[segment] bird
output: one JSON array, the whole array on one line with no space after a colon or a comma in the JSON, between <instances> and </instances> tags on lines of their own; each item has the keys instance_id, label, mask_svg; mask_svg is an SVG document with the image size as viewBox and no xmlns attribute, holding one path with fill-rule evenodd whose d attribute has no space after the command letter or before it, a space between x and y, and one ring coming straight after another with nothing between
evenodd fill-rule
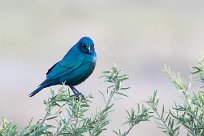
<instances>
[{"instance_id":1,"label":"bird","mask_svg":"<svg viewBox=\"0 0 204 136\"><path fill-rule=\"evenodd\" d=\"M47 72L46 75L46 79L40 84L36 90L29 94L29 97L32 97L43 89L50 86L59 85L65 84L65 85L69 86L72 91L76 96L80 94L81 94L74 86L78 85L85 81L92 73L94 70L96 65L97 55L95 49L93 40L89 37L82 37L76 44L72 46L62 59L51 67Z\"/></svg>"}]
</instances>

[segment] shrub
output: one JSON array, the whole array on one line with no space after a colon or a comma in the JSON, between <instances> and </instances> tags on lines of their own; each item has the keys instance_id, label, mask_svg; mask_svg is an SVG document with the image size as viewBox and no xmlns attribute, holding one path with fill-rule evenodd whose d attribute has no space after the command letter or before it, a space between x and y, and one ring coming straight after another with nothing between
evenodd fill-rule
<instances>
[{"instance_id":1,"label":"shrub","mask_svg":"<svg viewBox=\"0 0 204 136\"><path fill-rule=\"evenodd\" d=\"M19 131L17 131L17 125L3 118L0 128L0 136L27 136L34 135L41 136L39 135L56 136L64 135L73 136L82 136L84 135L97 136L108 129L107 126L111 121L108 116L112 111L115 101L119 95L124 97L128 97L124 90L130 89L127 87L123 87L123 82L128 79L127 75L122 73L122 72L118 67L114 66L110 69L112 70L102 72L102 77L106 83L110 85L105 92L100 92L104 100L104 106L99 108L100 110L91 115L86 114L90 107L91 100L94 99L91 95L84 97L80 96L76 97L71 95L69 89L61 88L57 91L51 90L51 95L48 99L44 101L45 109L45 116L41 119L40 119L35 123L31 120L26 127ZM191 73L189 81L184 81L181 75L172 71L170 67L164 65L163 71L176 88L180 94L183 101L182 105L175 103L171 108L167 109L163 104L160 109L159 99L157 95L157 91L143 103L138 103L136 109L130 109L127 113L127 121L123 123L129 126L126 131L122 132L121 130L113 131L114 134L120 136L127 136L134 126L142 122L153 120L164 133L169 136L175 136L179 135L180 128L182 127L186 128L187 136L204 136L204 94L202 90L203 86L199 86L198 82L204 83L204 60L202 57L196 66L192 67ZM199 82L196 79L196 76L200 78Z\"/></svg>"}]
</instances>

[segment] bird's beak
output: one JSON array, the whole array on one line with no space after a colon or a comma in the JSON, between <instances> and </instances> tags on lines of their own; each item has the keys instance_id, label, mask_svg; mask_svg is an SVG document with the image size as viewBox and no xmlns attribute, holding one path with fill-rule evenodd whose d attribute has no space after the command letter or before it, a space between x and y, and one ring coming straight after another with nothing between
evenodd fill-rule
<instances>
[{"instance_id":1,"label":"bird's beak","mask_svg":"<svg viewBox=\"0 0 204 136\"><path fill-rule=\"evenodd\" d=\"M90 46L86 48L89 50L90 52L91 47Z\"/></svg>"}]
</instances>

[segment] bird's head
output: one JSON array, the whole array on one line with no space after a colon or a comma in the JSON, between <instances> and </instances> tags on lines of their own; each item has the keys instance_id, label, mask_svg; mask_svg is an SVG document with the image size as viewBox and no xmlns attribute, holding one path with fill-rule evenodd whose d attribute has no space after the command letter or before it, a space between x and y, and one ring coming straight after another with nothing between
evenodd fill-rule
<instances>
[{"instance_id":1,"label":"bird's head","mask_svg":"<svg viewBox=\"0 0 204 136\"><path fill-rule=\"evenodd\" d=\"M94 45L94 43L92 39L88 37L83 37L78 41L77 45L78 44L80 51L84 52L85 53L91 54L95 52Z\"/></svg>"}]
</instances>

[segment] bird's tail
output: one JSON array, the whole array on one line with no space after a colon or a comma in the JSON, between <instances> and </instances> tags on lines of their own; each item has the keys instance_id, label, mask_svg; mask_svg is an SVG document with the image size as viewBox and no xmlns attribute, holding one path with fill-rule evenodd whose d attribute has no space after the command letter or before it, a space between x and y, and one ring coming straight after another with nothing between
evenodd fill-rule
<instances>
[{"instance_id":1,"label":"bird's tail","mask_svg":"<svg viewBox=\"0 0 204 136\"><path fill-rule=\"evenodd\" d=\"M47 82L44 81L41 85L40 83L40 86L35 90L31 93L30 92L29 97L31 97L38 93L39 92L44 88L48 87L49 86Z\"/></svg>"}]
</instances>

